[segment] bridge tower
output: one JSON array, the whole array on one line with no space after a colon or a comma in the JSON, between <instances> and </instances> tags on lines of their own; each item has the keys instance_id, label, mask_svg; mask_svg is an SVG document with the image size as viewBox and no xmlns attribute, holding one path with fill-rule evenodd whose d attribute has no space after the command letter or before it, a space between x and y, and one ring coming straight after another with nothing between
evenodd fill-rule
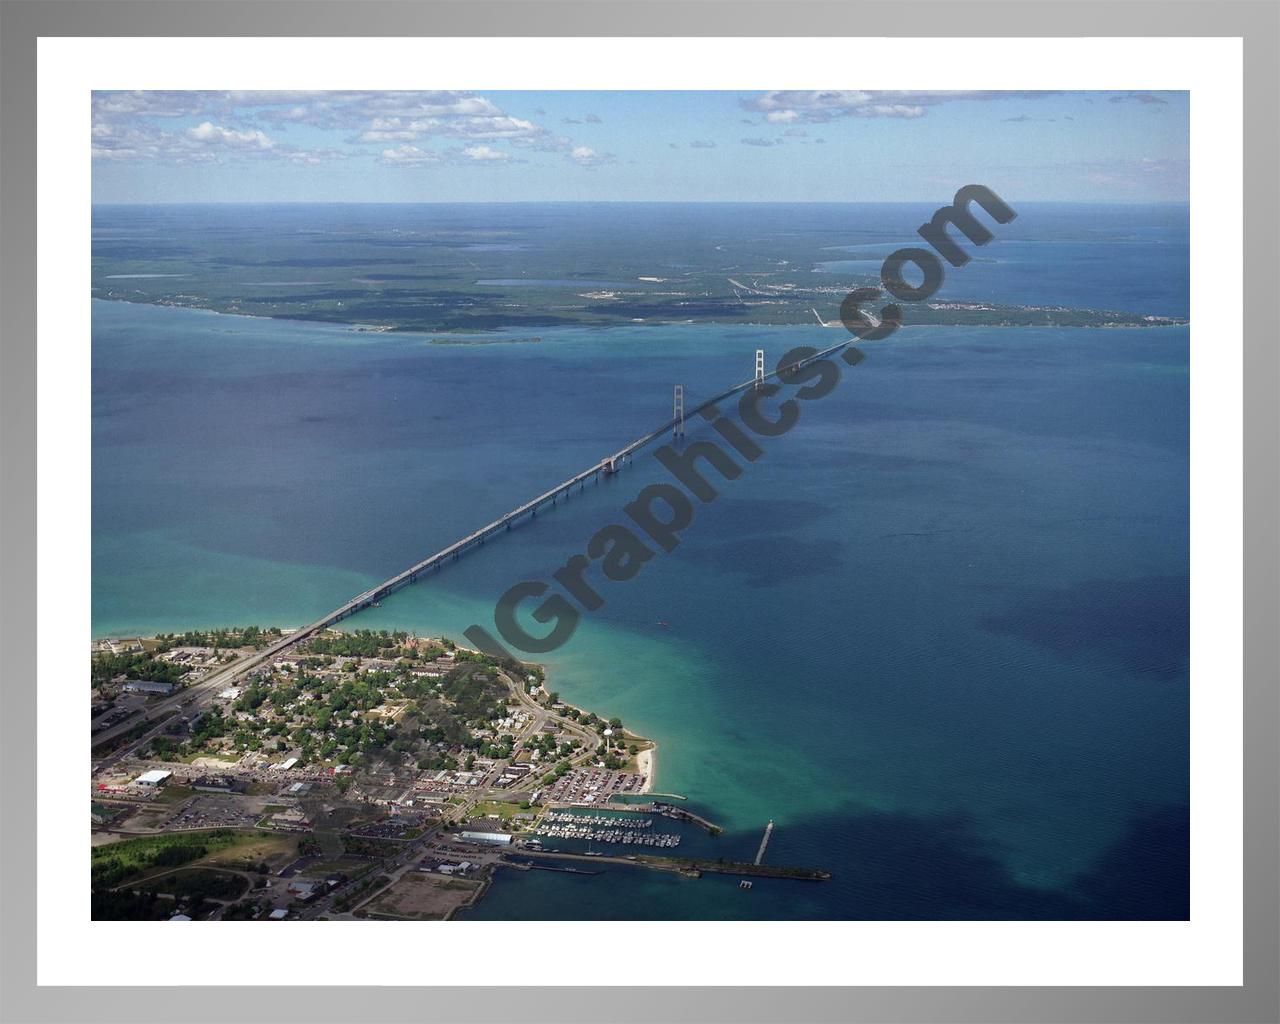
<instances>
[{"instance_id":1,"label":"bridge tower","mask_svg":"<svg viewBox=\"0 0 1280 1024\"><path fill-rule=\"evenodd\" d=\"M673 403L673 440L683 439L685 434L684 411L684 393L682 384L674 384Z\"/></svg>"},{"instance_id":2,"label":"bridge tower","mask_svg":"<svg viewBox=\"0 0 1280 1024\"><path fill-rule=\"evenodd\" d=\"M757 349L755 359L755 384L757 387L764 382L765 370L764 349Z\"/></svg>"}]
</instances>

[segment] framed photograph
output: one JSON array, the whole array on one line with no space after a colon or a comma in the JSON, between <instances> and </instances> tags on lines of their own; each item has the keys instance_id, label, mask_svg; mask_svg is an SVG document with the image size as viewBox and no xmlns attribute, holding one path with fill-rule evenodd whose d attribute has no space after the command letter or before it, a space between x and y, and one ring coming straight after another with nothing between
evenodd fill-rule
<instances>
[{"instance_id":1,"label":"framed photograph","mask_svg":"<svg viewBox=\"0 0 1280 1024\"><path fill-rule=\"evenodd\" d=\"M1173 29L1151 20L1159 5L1116 5L1088 39L1067 5L838 6L666 5L125 4L4 6L5 309L6 416L26 429L4 456L20 509L5 521L6 586L17 586L4 646L31 661L6 687L7 819L23 820L3 882L31 926L5 965L14 1019L170 1020L175 997L192 1020L490 1019L627 1020L1275 1020L1276 992L1275 665L1276 359L1264 302L1276 269L1275 5L1184 6Z\"/></svg>"}]
</instances>

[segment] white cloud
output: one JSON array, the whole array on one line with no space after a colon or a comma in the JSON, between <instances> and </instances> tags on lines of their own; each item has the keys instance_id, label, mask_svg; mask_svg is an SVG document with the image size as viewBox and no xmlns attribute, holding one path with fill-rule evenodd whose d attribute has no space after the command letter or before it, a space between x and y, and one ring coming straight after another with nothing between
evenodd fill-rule
<instances>
[{"instance_id":1,"label":"white cloud","mask_svg":"<svg viewBox=\"0 0 1280 1024\"><path fill-rule=\"evenodd\" d=\"M446 124L446 128L450 133L475 138L527 138L538 134L543 130L531 122L505 115L499 114L491 116L463 118Z\"/></svg>"},{"instance_id":2,"label":"white cloud","mask_svg":"<svg viewBox=\"0 0 1280 1024\"><path fill-rule=\"evenodd\" d=\"M535 139L545 131L531 122L499 114L450 118L431 118L408 120L396 117L374 119L367 130L358 137L358 142L414 141L425 135L431 135L477 139Z\"/></svg>"},{"instance_id":3,"label":"white cloud","mask_svg":"<svg viewBox=\"0 0 1280 1024\"><path fill-rule=\"evenodd\" d=\"M358 141L363 142L370 142L405 141L417 139L422 133L421 129L408 125L403 126L400 120L396 118L387 119L383 118L375 118L372 122L370 128L360 135Z\"/></svg>"},{"instance_id":4,"label":"white cloud","mask_svg":"<svg viewBox=\"0 0 1280 1024\"><path fill-rule=\"evenodd\" d=\"M237 131L206 121L195 127L187 130L187 137L202 143L227 146L236 149L271 149L276 144L265 133L258 129Z\"/></svg>"},{"instance_id":5,"label":"white cloud","mask_svg":"<svg viewBox=\"0 0 1280 1024\"><path fill-rule=\"evenodd\" d=\"M565 155L584 166L612 161L612 154L573 155L574 141L537 123L507 114L485 96L463 91L131 91L112 91L93 94L94 156L101 159L221 162L228 157L266 156L305 165L366 151L364 146L377 146L382 153L404 154L404 145L432 138L456 139L463 148L438 156L394 157L390 160L420 162L443 158L497 161L505 157L467 155L466 151L501 152L483 144L502 140L517 148ZM299 125L348 133L345 151L284 144L275 133ZM179 127L168 127L175 119L191 119ZM599 116L590 113L583 120L599 123Z\"/></svg>"},{"instance_id":6,"label":"white cloud","mask_svg":"<svg viewBox=\"0 0 1280 1024\"><path fill-rule=\"evenodd\" d=\"M379 162L389 165L405 167L418 167L439 162L438 155L430 151L426 151L412 145L402 145L397 147L385 149L380 153Z\"/></svg>"},{"instance_id":7,"label":"white cloud","mask_svg":"<svg viewBox=\"0 0 1280 1024\"><path fill-rule=\"evenodd\" d=\"M95 120L99 118L133 116L158 117L166 118L188 116L202 112L209 107L208 94L203 92L171 91L133 91L129 92L94 92L92 99L92 109Z\"/></svg>"},{"instance_id":8,"label":"white cloud","mask_svg":"<svg viewBox=\"0 0 1280 1024\"><path fill-rule=\"evenodd\" d=\"M478 161L505 161L510 158L510 154L504 151L498 150L485 145L477 145L463 148L462 153L471 160Z\"/></svg>"},{"instance_id":9,"label":"white cloud","mask_svg":"<svg viewBox=\"0 0 1280 1024\"><path fill-rule=\"evenodd\" d=\"M1057 94L1049 91L995 91L991 90L947 91L872 91L850 90L803 91L790 90L769 92L741 100L744 109L764 114L766 120L773 123L823 122L842 117L871 117L914 118L923 117L929 107L956 101L985 101L1003 99L1035 99Z\"/></svg>"},{"instance_id":10,"label":"white cloud","mask_svg":"<svg viewBox=\"0 0 1280 1024\"><path fill-rule=\"evenodd\" d=\"M614 162L617 157L611 153L601 153L588 146L575 146L570 151L568 155L571 160L581 166L591 167Z\"/></svg>"},{"instance_id":11,"label":"white cloud","mask_svg":"<svg viewBox=\"0 0 1280 1024\"><path fill-rule=\"evenodd\" d=\"M315 165L343 158L348 154L338 150L325 148L306 149L280 144L256 128L239 129L218 125L208 121L181 131L171 131L159 128L145 121L135 125L128 120L117 122L108 119L94 122L91 128L93 159L117 162L143 160L180 165L222 163L228 159L273 159L300 165Z\"/></svg>"}]
</instances>

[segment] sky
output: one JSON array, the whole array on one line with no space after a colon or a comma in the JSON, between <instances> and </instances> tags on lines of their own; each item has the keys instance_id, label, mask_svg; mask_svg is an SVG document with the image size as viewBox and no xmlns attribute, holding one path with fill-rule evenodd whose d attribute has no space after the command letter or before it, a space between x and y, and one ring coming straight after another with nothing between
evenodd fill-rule
<instances>
[{"instance_id":1,"label":"sky","mask_svg":"<svg viewBox=\"0 0 1280 1024\"><path fill-rule=\"evenodd\" d=\"M1189 141L1187 92L916 91L494 92L95 92L92 100L93 192L94 203L274 202L494 202L549 201L920 202L946 199L964 183L986 184L1009 201L1160 202L1188 200Z\"/></svg>"}]
</instances>

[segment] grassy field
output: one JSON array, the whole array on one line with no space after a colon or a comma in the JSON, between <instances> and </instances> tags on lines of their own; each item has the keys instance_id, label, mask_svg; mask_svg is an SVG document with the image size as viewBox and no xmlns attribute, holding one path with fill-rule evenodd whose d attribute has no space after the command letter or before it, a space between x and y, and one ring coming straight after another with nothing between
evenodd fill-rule
<instances>
[{"instance_id":1,"label":"grassy field","mask_svg":"<svg viewBox=\"0 0 1280 1024\"><path fill-rule=\"evenodd\" d=\"M485 817L496 814L503 822L509 821L518 813L527 813L530 809L522 807L519 803L489 800L478 803L474 813L474 817Z\"/></svg>"},{"instance_id":2,"label":"grassy field","mask_svg":"<svg viewBox=\"0 0 1280 1024\"><path fill-rule=\"evenodd\" d=\"M203 832L187 832L135 838L107 846L94 847L91 852L91 862L94 881L108 887L120 885L139 877L200 860L237 843L237 834L229 830L212 830Z\"/></svg>"},{"instance_id":3,"label":"grassy field","mask_svg":"<svg viewBox=\"0 0 1280 1024\"><path fill-rule=\"evenodd\" d=\"M261 833L255 830L236 833L237 841L212 853L201 862L201 866L222 866L253 870L261 863L267 863L273 872L297 857L297 835Z\"/></svg>"},{"instance_id":4,"label":"grassy field","mask_svg":"<svg viewBox=\"0 0 1280 1024\"><path fill-rule=\"evenodd\" d=\"M296 840L292 837L264 835L255 831L240 831L228 829L205 830L134 838L92 849L91 859L94 883L99 886L114 887L179 866L221 866L253 871L264 861L273 867L296 854Z\"/></svg>"},{"instance_id":5,"label":"grassy field","mask_svg":"<svg viewBox=\"0 0 1280 1024\"><path fill-rule=\"evenodd\" d=\"M340 873L347 875L351 879L357 879L366 874L376 866L376 862L357 858L338 858L326 858L309 865L299 873L302 877L311 878L323 878L331 874Z\"/></svg>"}]
</instances>

